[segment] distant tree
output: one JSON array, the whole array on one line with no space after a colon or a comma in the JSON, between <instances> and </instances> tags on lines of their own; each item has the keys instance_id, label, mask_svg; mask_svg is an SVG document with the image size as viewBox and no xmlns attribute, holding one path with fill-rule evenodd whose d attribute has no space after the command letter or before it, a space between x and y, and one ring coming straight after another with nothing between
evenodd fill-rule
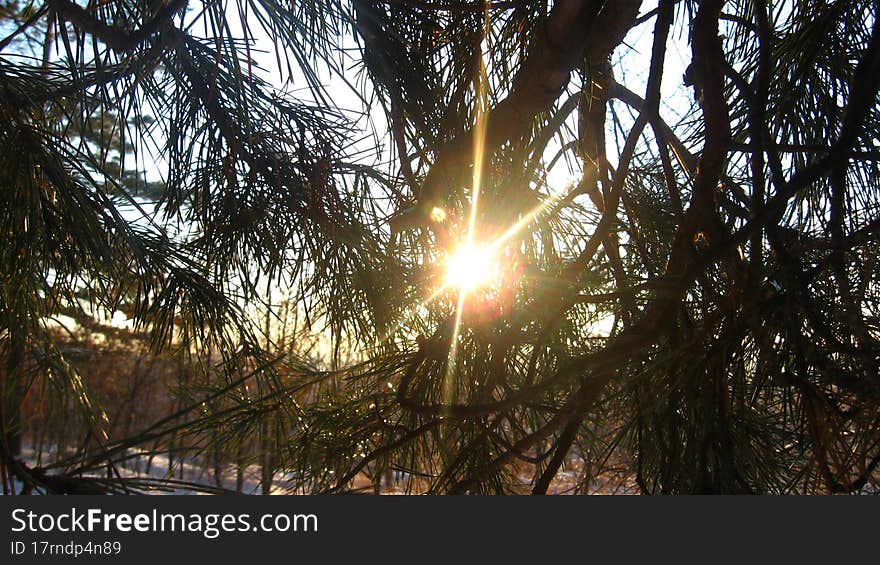
<instances>
[{"instance_id":1,"label":"distant tree","mask_svg":"<svg viewBox=\"0 0 880 565\"><path fill-rule=\"evenodd\" d=\"M207 2L119 0L100 3L4 3L6 38L0 40L0 338L3 349L3 439L14 431L21 396L42 379L92 414L92 448L58 463L58 478L94 485L80 476L119 459L127 448L166 434L188 433L199 448L243 453L243 438L257 438L267 487L277 469L307 493L351 490L359 478L398 478L403 489L443 493L544 493L554 490L564 466L581 461L575 491L584 493L612 462L644 493L741 492L856 492L877 481L880 458L879 146L880 26L877 1L851 0L468 1L360 0ZM198 373L179 414L201 413L185 427L172 417L124 440L102 439L100 414L47 327L54 314L92 308L127 312L151 337L152 349L186 357ZM255 308L275 309L265 284L282 290L299 321L294 335L320 336L323 364L274 342ZM0 452L9 475L51 491L59 480L23 464L5 438ZM141 194L142 171L161 167L164 182ZM153 198L157 215L133 219L121 210L144 205ZM23 41L43 41L44 58L27 56ZM640 34L654 35L650 50L633 47ZM119 477L99 483L105 490L126 488Z\"/></svg>"}]
</instances>

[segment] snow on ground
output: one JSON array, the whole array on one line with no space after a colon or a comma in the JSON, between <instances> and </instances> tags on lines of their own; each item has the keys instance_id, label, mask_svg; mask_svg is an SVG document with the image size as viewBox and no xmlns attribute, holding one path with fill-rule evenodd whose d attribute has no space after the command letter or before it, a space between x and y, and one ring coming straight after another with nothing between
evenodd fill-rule
<instances>
[{"instance_id":1,"label":"snow on ground","mask_svg":"<svg viewBox=\"0 0 880 565\"><path fill-rule=\"evenodd\" d=\"M129 450L125 459L117 464L114 469L99 473L87 473L83 476L104 477L108 476L108 472L126 479L143 479L143 485L151 485L156 487L149 492L160 495L189 494L199 494L198 490L182 486L175 488L159 484L160 481L169 479L183 483L190 483L206 490L222 489L231 493L236 493L236 471L233 465L226 465L222 470L222 476L219 486L214 477L213 471L191 461L175 460L172 467L170 458L167 453L153 454L136 450ZM260 468L254 464L243 469L242 475L241 494L258 495L262 493L260 482ZM46 453L40 458L32 447L27 446L22 449L21 460L30 467L36 467L47 460ZM283 483L291 477L278 472L275 476L271 494L297 494ZM23 484L16 478L13 485L16 494L21 493Z\"/></svg>"},{"instance_id":2,"label":"snow on ground","mask_svg":"<svg viewBox=\"0 0 880 565\"><path fill-rule=\"evenodd\" d=\"M133 481L139 490L151 485L155 487L150 493L161 495L199 494L199 488L207 492L218 489L231 493L236 492L237 475L235 466L231 464L222 467L220 485L215 481L214 471L191 460L182 461L176 457L172 463L167 453L153 454L136 450L128 450L126 458L117 464L111 473ZM576 487L583 481L583 467L573 458L559 473L549 489L550 494L580 494ZM636 486L621 473L595 480L587 492L591 494L631 494L637 492ZM262 493L260 482L261 470L257 465L250 465L242 470L241 493L247 495L258 495ZM407 494L408 473L397 471L391 474L391 485L383 481L382 494L395 495ZM289 473L277 472L274 477L271 494L304 494L291 486L295 477ZM22 451L22 461L32 468L46 462L46 451L40 459L33 448L29 446ZM373 482L364 474L354 479L352 488L358 492L373 493ZM524 493L530 492L532 475L524 470L520 475L520 490ZM181 482L178 487L159 483L168 479ZM16 493L20 493L23 485L16 478L14 485ZM109 474L105 471L89 475L105 477ZM183 482L196 487L189 489Z\"/></svg>"},{"instance_id":3,"label":"snow on ground","mask_svg":"<svg viewBox=\"0 0 880 565\"><path fill-rule=\"evenodd\" d=\"M236 493L237 472L233 464L222 467L220 484L215 480L214 471L189 460L180 461L177 457L172 464L167 453L151 454L136 450L129 450L126 459L119 463L113 472L124 478L139 481L138 489L151 485L157 487L150 493L164 495L199 494L199 489L206 493L220 488L229 493ZM622 468L607 470L591 480L586 492L578 487L584 482L585 471L582 462L573 456L566 463L548 489L548 494L591 494L595 495L638 494L638 489L633 477ZM241 493L247 495L258 495L262 493L260 482L261 470L256 464L242 469ZM295 477L289 473L277 472L274 477L270 495L305 494L291 486ZM408 473L394 471L390 485L383 483L382 494L393 495L409 494L406 485L410 477ZM38 466L47 457L39 458L32 447L26 446L22 452L22 461L30 467ZM352 489L365 493L373 493L373 482L367 477L361 474L353 482ZM530 493L533 478L531 469L523 469L519 476L521 493ZM858 494L880 494L880 490L869 483ZM180 487L160 485L159 481L168 480L180 481ZM16 494L21 493L23 488L22 482L14 478L13 483ZM188 488L182 483L189 483L197 488ZM91 476L108 476L105 472Z\"/></svg>"}]
</instances>

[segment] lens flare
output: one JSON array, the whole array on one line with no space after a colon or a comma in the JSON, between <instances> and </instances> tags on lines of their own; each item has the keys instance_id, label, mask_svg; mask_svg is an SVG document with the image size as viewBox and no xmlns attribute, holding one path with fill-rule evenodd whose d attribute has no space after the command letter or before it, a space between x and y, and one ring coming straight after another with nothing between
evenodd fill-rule
<instances>
[{"instance_id":1,"label":"lens flare","mask_svg":"<svg viewBox=\"0 0 880 565\"><path fill-rule=\"evenodd\" d=\"M430 214L430 219L436 223L443 223L446 219L447 216L445 210L439 207L434 207Z\"/></svg>"}]
</instances>

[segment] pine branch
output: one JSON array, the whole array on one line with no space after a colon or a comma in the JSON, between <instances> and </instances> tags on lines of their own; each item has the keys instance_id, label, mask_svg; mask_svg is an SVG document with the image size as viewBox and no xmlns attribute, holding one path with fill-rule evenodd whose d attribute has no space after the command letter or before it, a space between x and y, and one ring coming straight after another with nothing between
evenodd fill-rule
<instances>
[{"instance_id":1,"label":"pine branch","mask_svg":"<svg viewBox=\"0 0 880 565\"><path fill-rule=\"evenodd\" d=\"M120 54L130 51L139 46L155 34L168 26L175 15L186 7L188 0L175 0L162 4L153 17L137 30L129 31L107 24L91 14L87 10L68 0L48 0L49 4L60 18L68 21L81 30L96 37Z\"/></svg>"},{"instance_id":2,"label":"pine branch","mask_svg":"<svg viewBox=\"0 0 880 565\"><path fill-rule=\"evenodd\" d=\"M598 18L605 3L591 0L558 0L551 11L543 31L513 80L510 94L487 113L485 138L482 150L488 155L506 141L519 138L527 132L535 116L546 109L559 97L569 80L571 71L578 65L591 37L605 36L590 32L595 22L609 23L603 18ZM401 212L391 219L392 231L402 231L427 223L431 210L436 206L442 206L444 197L450 186L458 186L473 162L475 129L470 129L441 148L417 195L417 204L412 208ZM630 25L635 21L636 14L625 10L612 12L616 17ZM618 23L617 27L629 29Z\"/></svg>"}]
</instances>

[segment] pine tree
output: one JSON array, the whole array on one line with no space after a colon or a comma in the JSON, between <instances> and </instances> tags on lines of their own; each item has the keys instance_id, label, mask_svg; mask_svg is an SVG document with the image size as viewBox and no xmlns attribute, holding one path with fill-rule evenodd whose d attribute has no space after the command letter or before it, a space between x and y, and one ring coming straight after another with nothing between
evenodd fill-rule
<instances>
[{"instance_id":1,"label":"pine tree","mask_svg":"<svg viewBox=\"0 0 880 565\"><path fill-rule=\"evenodd\" d=\"M302 492L345 492L369 478L375 486L436 493L587 492L618 471L641 493L725 493L858 492L880 479L880 292L877 266L880 43L877 1L570 0L359 0L206 2L115 0L98 4L48 0L43 4L3 3L0 48L0 339L3 353L3 471L33 489L127 491L182 483L125 479L113 469L134 449L165 438L215 462L225 452L241 470L250 461L270 461L263 484L286 481ZM109 437L103 412L49 326L59 313L87 319L92 310L129 313L153 351L188 363L175 413L124 438ZM22 399L37 388L76 402L87 431L84 445L42 468L26 465L14 448ZM281 313L276 296L285 296L284 322L273 337L270 321ZM143 184L151 170L162 171L161 183Z\"/></svg>"}]
</instances>

